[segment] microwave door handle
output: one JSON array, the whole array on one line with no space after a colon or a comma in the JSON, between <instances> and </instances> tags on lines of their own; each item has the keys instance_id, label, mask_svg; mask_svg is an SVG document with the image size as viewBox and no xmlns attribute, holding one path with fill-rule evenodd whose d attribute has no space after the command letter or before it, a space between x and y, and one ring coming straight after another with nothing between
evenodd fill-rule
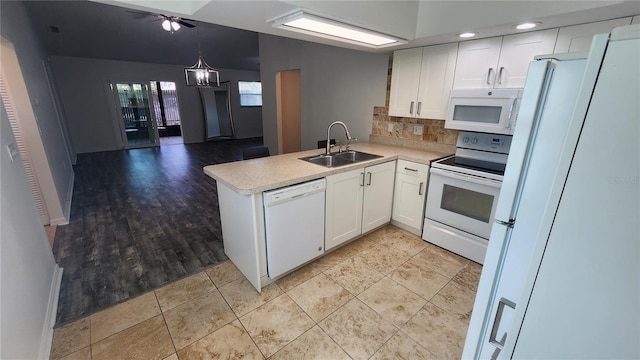
<instances>
[{"instance_id":1,"label":"microwave door handle","mask_svg":"<svg viewBox=\"0 0 640 360\"><path fill-rule=\"evenodd\" d=\"M490 67L487 74L486 84L489 85L490 85L491 73L493 72L493 68L491 67Z\"/></svg>"},{"instance_id":2,"label":"microwave door handle","mask_svg":"<svg viewBox=\"0 0 640 360\"><path fill-rule=\"evenodd\" d=\"M502 184L500 181L493 180L480 177L467 175L451 171L435 168L432 167L430 171L432 175L433 174L465 181L480 185L490 186L491 187L500 188Z\"/></svg>"}]
</instances>

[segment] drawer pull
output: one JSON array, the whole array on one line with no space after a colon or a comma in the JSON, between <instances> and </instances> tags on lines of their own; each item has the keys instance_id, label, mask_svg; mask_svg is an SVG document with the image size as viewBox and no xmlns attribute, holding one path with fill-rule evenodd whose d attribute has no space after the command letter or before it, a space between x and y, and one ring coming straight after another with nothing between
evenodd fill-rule
<instances>
[{"instance_id":1,"label":"drawer pull","mask_svg":"<svg viewBox=\"0 0 640 360\"><path fill-rule=\"evenodd\" d=\"M408 171L418 172L418 170L416 169L414 169L406 167L404 169Z\"/></svg>"}]
</instances>

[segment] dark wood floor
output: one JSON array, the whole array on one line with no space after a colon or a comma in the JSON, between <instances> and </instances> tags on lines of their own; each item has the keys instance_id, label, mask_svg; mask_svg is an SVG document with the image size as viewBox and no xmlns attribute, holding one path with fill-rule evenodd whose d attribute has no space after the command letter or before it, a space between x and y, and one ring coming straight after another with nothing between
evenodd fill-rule
<instances>
[{"instance_id":1,"label":"dark wood floor","mask_svg":"<svg viewBox=\"0 0 640 360\"><path fill-rule=\"evenodd\" d=\"M223 249L220 219L215 181L203 173L203 166L242 159L242 149L262 145L262 138L186 144L179 144L153 148L82 154L78 155L70 221L68 225L58 226L54 246L54 254L57 262L64 270L57 314L57 326L64 324L196 272L226 259Z\"/></svg>"}]
</instances>

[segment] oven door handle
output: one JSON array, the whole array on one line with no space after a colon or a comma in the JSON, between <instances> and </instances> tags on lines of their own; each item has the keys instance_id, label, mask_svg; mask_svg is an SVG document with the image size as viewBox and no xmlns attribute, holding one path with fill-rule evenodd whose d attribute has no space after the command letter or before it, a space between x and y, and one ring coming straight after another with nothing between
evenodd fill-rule
<instances>
[{"instance_id":1,"label":"oven door handle","mask_svg":"<svg viewBox=\"0 0 640 360\"><path fill-rule=\"evenodd\" d=\"M479 177L460 173L431 167L430 171L432 175L433 174L465 181L467 181L476 184L488 186L496 188L501 188L502 182L496 180Z\"/></svg>"}]
</instances>

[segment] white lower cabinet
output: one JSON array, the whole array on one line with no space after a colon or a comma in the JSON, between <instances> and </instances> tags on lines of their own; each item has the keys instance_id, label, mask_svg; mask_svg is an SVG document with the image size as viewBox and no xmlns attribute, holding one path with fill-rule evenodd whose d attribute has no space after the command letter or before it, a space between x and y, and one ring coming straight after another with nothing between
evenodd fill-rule
<instances>
[{"instance_id":1,"label":"white lower cabinet","mask_svg":"<svg viewBox=\"0 0 640 360\"><path fill-rule=\"evenodd\" d=\"M425 201L426 197L429 166L427 165L402 160L398 160L394 190L394 195L392 217L392 223L409 231L417 235L421 236L424 217Z\"/></svg>"},{"instance_id":2,"label":"white lower cabinet","mask_svg":"<svg viewBox=\"0 0 640 360\"><path fill-rule=\"evenodd\" d=\"M395 161L383 163L326 177L326 204L325 250L329 250L359 235L389 222L391 218L395 172Z\"/></svg>"}]
</instances>

